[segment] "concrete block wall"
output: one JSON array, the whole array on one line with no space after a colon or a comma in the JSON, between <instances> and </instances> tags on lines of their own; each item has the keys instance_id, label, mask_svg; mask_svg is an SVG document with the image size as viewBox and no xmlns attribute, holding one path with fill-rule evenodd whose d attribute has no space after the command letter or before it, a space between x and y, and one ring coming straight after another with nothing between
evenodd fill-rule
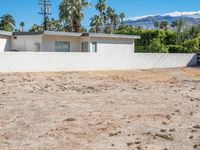
<instances>
[{"instance_id":1,"label":"concrete block wall","mask_svg":"<svg viewBox=\"0 0 200 150\"><path fill-rule=\"evenodd\" d=\"M197 56L194 54L170 54L148 53L131 53L133 54L127 53L73 53L51 52L5 52L0 54L0 72L32 72L55 71L76 71L99 70L121 70L140 69L163 68L184 67L188 66L195 65L197 61Z\"/></svg>"}]
</instances>

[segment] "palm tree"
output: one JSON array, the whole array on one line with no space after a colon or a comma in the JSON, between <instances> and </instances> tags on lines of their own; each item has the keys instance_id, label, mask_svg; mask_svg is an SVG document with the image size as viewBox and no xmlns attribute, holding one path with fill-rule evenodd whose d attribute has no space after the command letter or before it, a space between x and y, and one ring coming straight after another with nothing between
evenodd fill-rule
<instances>
[{"instance_id":1,"label":"palm tree","mask_svg":"<svg viewBox=\"0 0 200 150\"><path fill-rule=\"evenodd\" d=\"M25 22L20 22L20 32L24 32L24 30Z\"/></svg>"},{"instance_id":2,"label":"palm tree","mask_svg":"<svg viewBox=\"0 0 200 150\"><path fill-rule=\"evenodd\" d=\"M90 26L92 27L91 31L96 33L100 33L99 32L100 27L104 24L103 23L99 15L95 15L91 20L91 22Z\"/></svg>"},{"instance_id":3,"label":"palm tree","mask_svg":"<svg viewBox=\"0 0 200 150\"><path fill-rule=\"evenodd\" d=\"M50 21L48 18L47 23L47 27L49 31L62 31L62 26L59 20L55 20L53 17Z\"/></svg>"},{"instance_id":4,"label":"palm tree","mask_svg":"<svg viewBox=\"0 0 200 150\"><path fill-rule=\"evenodd\" d=\"M99 1L95 6L96 8L100 13L101 18L103 15L104 10L105 12L106 6L105 0L99 0Z\"/></svg>"},{"instance_id":5,"label":"palm tree","mask_svg":"<svg viewBox=\"0 0 200 150\"><path fill-rule=\"evenodd\" d=\"M116 19L115 10L110 7L108 7L106 11L106 16L103 17L106 17L106 21L108 21L108 23L106 24L108 24L105 30L106 30L108 34L110 32L111 34L113 30L113 26Z\"/></svg>"},{"instance_id":6,"label":"palm tree","mask_svg":"<svg viewBox=\"0 0 200 150\"><path fill-rule=\"evenodd\" d=\"M184 26L184 20L181 18L178 22L178 32L181 32Z\"/></svg>"},{"instance_id":7,"label":"palm tree","mask_svg":"<svg viewBox=\"0 0 200 150\"><path fill-rule=\"evenodd\" d=\"M108 7L106 11L106 16L107 14L108 20L112 21L111 20L111 17L115 14L115 10L110 7Z\"/></svg>"},{"instance_id":8,"label":"palm tree","mask_svg":"<svg viewBox=\"0 0 200 150\"><path fill-rule=\"evenodd\" d=\"M119 17L117 14L113 14L111 17L111 26L112 24L114 28L114 32L116 30L117 26L119 23L120 22Z\"/></svg>"},{"instance_id":9,"label":"palm tree","mask_svg":"<svg viewBox=\"0 0 200 150\"><path fill-rule=\"evenodd\" d=\"M159 29L160 23L157 21L154 22L154 27L157 29Z\"/></svg>"},{"instance_id":10,"label":"palm tree","mask_svg":"<svg viewBox=\"0 0 200 150\"><path fill-rule=\"evenodd\" d=\"M80 32L81 30L81 22L83 19L84 18L83 9L89 7L91 4L84 0L62 0L62 1L59 7L60 14L59 15L61 21L64 22L65 28L67 30L76 32Z\"/></svg>"},{"instance_id":11,"label":"palm tree","mask_svg":"<svg viewBox=\"0 0 200 150\"><path fill-rule=\"evenodd\" d=\"M100 15L100 21L102 27L106 22L104 19L105 19L104 16L105 10L107 6L106 5L105 0L99 0L99 1L95 6L98 11L99 11ZM102 31L102 28L101 29Z\"/></svg>"},{"instance_id":12,"label":"palm tree","mask_svg":"<svg viewBox=\"0 0 200 150\"><path fill-rule=\"evenodd\" d=\"M160 24L160 29L162 29L167 30L168 28L168 22L166 21L162 21Z\"/></svg>"},{"instance_id":13,"label":"palm tree","mask_svg":"<svg viewBox=\"0 0 200 150\"><path fill-rule=\"evenodd\" d=\"M175 28L173 29L177 28L179 23L178 24L178 20L174 21L173 21L171 25L171 27Z\"/></svg>"},{"instance_id":14,"label":"palm tree","mask_svg":"<svg viewBox=\"0 0 200 150\"><path fill-rule=\"evenodd\" d=\"M125 14L124 13L120 13L119 16L121 24L125 23L124 22Z\"/></svg>"},{"instance_id":15,"label":"palm tree","mask_svg":"<svg viewBox=\"0 0 200 150\"><path fill-rule=\"evenodd\" d=\"M112 25L109 23L105 28L104 32L110 34L112 33Z\"/></svg>"},{"instance_id":16,"label":"palm tree","mask_svg":"<svg viewBox=\"0 0 200 150\"><path fill-rule=\"evenodd\" d=\"M109 20L109 17L107 16L107 12L103 12L102 15L103 20L104 24Z\"/></svg>"},{"instance_id":17,"label":"palm tree","mask_svg":"<svg viewBox=\"0 0 200 150\"><path fill-rule=\"evenodd\" d=\"M15 26L15 21L12 15L8 14L6 14L1 17L0 18L1 19L0 24L0 29L2 30L9 31L13 31Z\"/></svg>"},{"instance_id":18,"label":"palm tree","mask_svg":"<svg viewBox=\"0 0 200 150\"><path fill-rule=\"evenodd\" d=\"M43 30L42 28L43 27L35 24L34 24L29 31L30 32L39 32Z\"/></svg>"}]
</instances>

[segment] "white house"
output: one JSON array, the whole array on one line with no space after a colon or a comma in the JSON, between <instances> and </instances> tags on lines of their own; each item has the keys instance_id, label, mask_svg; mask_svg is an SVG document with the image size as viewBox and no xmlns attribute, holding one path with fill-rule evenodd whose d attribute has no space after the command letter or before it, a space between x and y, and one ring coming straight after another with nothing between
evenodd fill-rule
<instances>
[{"instance_id":1,"label":"white house","mask_svg":"<svg viewBox=\"0 0 200 150\"><path fill-rule=\"evenodd\" d=\"M11 32L0 31L0 52L3 52L8 50L12 47L11 46L10 43L11 45L11 41L12 33Z\"/></svg>"},{"instance_id":2,"label":"white house","mask_svg":"<svg viewBox=\"0 0 200 150\"><path fill-rule=\"evenodd\" d=\"M94 52L101 53L114 52L133 53L134 51L135 40L141 38L138 36L125 35L113 34L106 34L84 33L61 32L50 31L38 32L14 32L12 33L8 32L0 31L0 50L1 52L6 51L23 51L58 52Z\"/></svg>"}]
</instances>

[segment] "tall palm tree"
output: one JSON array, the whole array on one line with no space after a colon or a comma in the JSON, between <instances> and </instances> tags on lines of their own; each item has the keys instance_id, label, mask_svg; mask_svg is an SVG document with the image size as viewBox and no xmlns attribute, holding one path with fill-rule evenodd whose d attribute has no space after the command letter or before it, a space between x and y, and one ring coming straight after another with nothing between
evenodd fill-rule
<instances>
[{"instance_id":1,"label":"tall palm tree","mask_svg":"<svg viewBox=\"0 0 200 150\"><path fill-rule=\"evenodd\" d=\"M109 17L107 16L107 12L103 12L102 15L103 20L104 24L109 20Z\"/></svg>"},{"instance_id":2,"label":"tall palm tree","mask_svg":"<svg viewBox=\"0 0 200 150\"><path fill-rule=\"evenodd\" d=\"M84 18L83 9L89 7L91 4L88 2L84 0L62 0L62 1L59 7L60 14L59 15L61 21L64 22L66 29L67 30L76 32L80 32L81 30L81 22L83 19Z\"/></svg>"},{"instance_id":3,"label":"tall palm tree","mask_svg":"<svg viewBox=\"0 0 200 150\"><path fill-rule=\"evenodd\" d=\"M117 27L117 25L118 25L120 21L120 17L115 13L115 10L110 7L108 7L106 11L106 12L108 19L107 18L108 22L108 26L106 30L109 31L111 31L112 34L113 31L113 26L115 31Z\"/></svg>"},{"instance_id":4,"label":"tall palm tree","mask_svg":"<svg viewBox=\"0 0 200 150\"><path fill-rule=\"evenodd\" d=\"M178 27L179 23L177 19L176 21L173 21L171 25L171 27L175 28L174 29Z\"/></svg>"},{"instance_id":5,"label":"tall palm tree","mask_svg":"<svg viewBox=\"0 0 200 150\"><path fill-rule=\"evenodd\" d=\"M24 30L25 22L20 22L20 31L23 32L24 32Z\"/></svg>"},{"instance_id":6,"label":"tall palm tree","mask_svg":"<svg viewBox=\"0 0 200 150\"><path fill-rule=\"evenodd\" d=\"M120 13L119 16L121 24L125 23L124 22L125 14L124 13Z\"/></svg>"},{"instance_id":7,"label":"tall palm tree","mask_svg":"<svg viewBox=\"0 0 200 150\"><path fill-rule=\"evenodd\" d=\"M100 16L102 17L104 10L105 12L106 6L105 0L99 0L99 2L95 5L96 9L100 12Z\"/></svg>"},{"instance_id":8,"label":"tall palm tree","mask_svg":"<svg viewBox=\"0 0 200 150\"><path fill-rule=\"evenodd\" d=\"M110 21L111 21L111 17L115 14L115 10L110 7L108 7L106 11L106 14Z\"/></svg>"},{"instance_id":9,"label":"tall palm tree","mask_svg":"<svg viewBox=\"0 0 200 150\"><path fill-rule=\"evenodd\" d=\"M104 32L110 34L112 33L112 25L109 23L105 28Z\"/></svg>"},{"instance_id":10,"label":"tall palm tree","mask_svg":"<svg viewBox=\"0 0 200 150\"><path fill-rule=\"evenodd\" d=\"M184 26L184 20L181 18L178 22L178 32L181 32Z\"/></svg>"},{"instance_id":11,"label":"tall palm tree","mask_svg":"<svg viewBox=\"0 0 200 150\"><path fill-rule=\"evenodd\" d=\"M114 32L116 30L117 26L119 23L120 22L119 17L118 15L114 13L115 14L111 15L111 26L112 24L114 28Z\"/></svg>"},{"instance_id":12,"label":"tall palm tree","mask_svg":"<svg viewBox=\"0 0 200 150\"><path fill-rule=\"evenodd\" d=\"M168 22L166 21L162 21L160 24L160 29L167 30L168 28Z\"/></svg>"},{"instance_id":13,"label":"tall palm tree","mask_svg":"<svg viewBox=\"0 0 200 150\"><path fill-rule=\"evenodd\" d=\"M90 26L92 27L91 31L97 33L99 33L100 28L103 24L103 23L99 15L95 15L91 20L91 22Z\"/></svg>"},{"instance_id":14,"label":"tall palm tree","mask_svg":"<svg viewBox=\"0 0 200 150\"><path fill-rule=\"evenodd\" d=\"M105 0L99 0L99 1L95 6L97 10L98 10L100 14L100 19L99 17L101 25L102 26L107 22L103 19L105 19L104 16L105 18L104 14L107 6L106 5ZM101 28L102 31L102 27Z\"/></svg>"},{"instance_id":15,"label":"tall palm tree","mask_svg":"<svg viewBox=\"0 0 200 150\"><path fill-rule=\"evenodd\" d=\"M32 29L29 29L29 32L39 32L43 30L42 28L43 27L35 24L30 28Z\"/></svg>"},{"instance_id":16,"label":"tall palm tree","mask_svg":"<svg viewBox=\"0 0 200 150\"><path fill-rule=\"evenodd\" d=\"M15 21L12 15L8 14L6 14L1 17L0 18L1 22L0 20L0 29L2 30L9 31L13 31L15 26Z\"/></svg>"},{"instance_id":17,"label":"tall palm tree","mask_svg":"<svg viewBox=\"0 0 200 150\"><path fill-rule=\"evenodd\" d=\"M50 21L50 19L47 19L47 27L49 31L62 31L62 26L59 20L55 20L53 17Z\"/></svg>"},{"instance_id":18,"label":"tall palm tree","mask_svg":"<svg viewBox=\"0 0 200 150\"><path fill-rule=\"evenodd\" d=\"M161 22L155 21L154 23L154 27L157 29L159 29L160 23Z\"/></svg>"}]
</instances>

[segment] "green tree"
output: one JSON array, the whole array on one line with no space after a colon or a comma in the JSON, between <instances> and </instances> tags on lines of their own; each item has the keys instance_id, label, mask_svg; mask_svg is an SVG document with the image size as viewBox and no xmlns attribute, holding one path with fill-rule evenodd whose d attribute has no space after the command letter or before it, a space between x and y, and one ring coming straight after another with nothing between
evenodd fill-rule
<instances>
[{"instance_id":1,"label":"green tree","mask_svg":"<svg viewBox=\"0 0 200 150\"><path fill-rule=\"evenodd\" d=\"M115 31L117 27L117 26L120 22L119 17L117 14L113 14L111 17L111 25L113 26L114 30Z\"/></svg>"},{"instance_id":2,"label":"green tree","mask_svg":"<svg viewBox=\"0 0 200 150\"><path fill-rule=\"evenodd\" d=\"M99 11L101 18L103 15L104 10L105 12L106 6L105 0L99 0L99 1L95 6L98 11Z\"/></svg>"},{"instance_id":3,"label":"green tree","mask_svg":"<svg viewBox=\"0 0 200 150\"><path fill-rule=\"evenodd\" d=\"M15 21L12 15L8 14L6 14L1 17L0 18L0 29L6 31L10 31L10 32L14 30L15 25Z\"/></svg>"},{"instance_id":4,"label":"green tree","mask_svg":"<svg viewBox=\"0 0 200 150\"><path fill-rule=\"evenodd\" d=\"M108 23L111 23L111 17L115 14L115 10L110 7L108 7L106 11L106 15Z\"/></svg>"},{"instance_id":5,"label":"green tree","mask_svg":"<svg viewBox=\"0 0 200 150\"><path fill-rule=\"evenodd\" d=\"M84 27L82 27L81 30L81 32L85 33L86 31L87 33L87 29Z\"/></svg>"},{"instance_id":6,"label":"green tree","mask_svg":"<svg viewBox=\"0 0 200 150\"><path fill-rule=\"evenodd\" d=\"M159 29L167 30L168 28L168 22L167 21L163 21L161 22L159 27L161 28Z\"/></svg>"},{"instance_id":7,"label":"green tree","mask_svg":"<svg viewBox=\"0 0 200 150\"><path fill-rule=\"evenodd\" d=\"M63 31L62 25L60 21L61 20L55 20L53 17L50 21L48 18L47 23L47 29L50 31Z\"/></svg>"},{"instance_id":8,"label":"green tree","mask_svg":"<svg viewBox=\"0 0 200 150\"><path fill-rule=\"evenodd\" d=\"M20 22L20 32L24 32L25 22Z\"/></svg>"},{"instance_id":9,"label":"green tree","mask_svg":"<svg viewBox=\"0 0 200 150\"><path fill-rule=\"evenodd\" d=\"M88 2L84 0L62 0L61 4L59 6L59 10L60 12L59 16L61 21L64 23L65 27L65 31L81 32L81 22L83 19L84 18L83 9L89 7L91 4Z\"/></svg>"},{"instance_id":10,"label":"green tree","mask_svg":"<svg viewBox=\"0 0 200 150\"><path fill-rule=\"evenodd\" d=\"M165 47L164 43L163 45L159 39L154 39L150 41L150 45L148 47L149 52L158 53L168 53L168 49L166 45Z\"/></svg>"},{"instance_id":11,"label":"green tree","mask_svg":"<svg viewBox=\"0 0 200 150\"><path fill-rule=\"evenodd\" d=\"M29 32L39 32L43 30L42 26L41 26L34 24L31 28L30 30L29 28Z\"/></svg>"},{"instance_id":12,"label":"green tree","mask_svg":"<svg viewBox=\"0 0 200 150\"><path fill-rule=\"evenodd\" d=\"M171 25L172 28L176 29L177 28L179 24L178 20L174 21L173 21Z\"/></svg>"},{"instance_id":13,"label":"green tree","mask_svg":"<svg viewBox=\"0 0 200 150\"><path fill-rule=\"evenodd\" d=\"M119 34L136 35L140 35L142 39L136 41L135 46L136 44L136 52L140 52L167 53L165 52L174 53L193 53L197 52L200 48L200 25L198 26L193 27L186 29L182 28L182 32L176 32L172 30L146 30L133 27L129 26L130 27L122 28L119 29L114 33ZM178 43L177 39L179 39Z\"/></svg>"},{"instance_id":14,"label":"green tree","mask_svg":"<svg viewBox=\"0 0 200 150\"><path fill-rule=\"evenodd\" d=\"M106 21L104 21L104 13L106 9L107 6L106 5L105 0L99 0L99 1L95 6L98 11L99 11L100 15L99 19L100 25L101 27L102 25L101 29L102 31L103 26Z\"/></svg>"},{"instance_id":15,"label":"green tree","mask_svg":"<svg viewBox=\"0 0 200 150\"><path fill-rule=\"evenodd\" d=\"M154 23L154 27L157 29L159 29L160 23L161 22L155 21Z\"/></svg>"},{"instance_id":16,"label":"green tree","mask_svg":"<svg viewBox=\"0 0 200 150\"><path fill-rule=\"evenodd\" d=\"M199 38L195 38L193 39L189 40L191 39L186 39L182 45L185 49L185 51L183 52L190 53L194 53L198 51L199 49Z\"/></svg>"},{"instance_id":17,"label":"green tree","mask_svg":"<svg viewBox=\"0 0 200 150\"><path fill-rule=\"evenodd\" d=\"M111 34L112 32L112 25L110 24L108 24L105 28L104 32L108 34Z\"/></svg>"},{"instance_id":18,"label":"green tree","mask_svg":"<svg viewBox=\"0 0 200 150\"><path fill-rule=\"evenodd\" d=\"M90 27L91 25L91 30L90 31L92 32L99 33L100 28L103 24L103 23L99 15L95 15L91 20Z\"/></svg>"},{"instance_id":19,"label":"green tree","mask_svg":"<svg viewBox=\"0 0 200 150\"><path fill-rule=\"evenodd\" d=\"M108 14L107 16L107 12L104 12L102 13L103 17L102 15L104 24L106 24L106 23L109 19Z\"/></svg>"},{"instance_id":20,"label":"green tree","mask_svg":"<svg viewBox=\"0 0 200 150\"><path fill-rule=\"evenodd\" d=\"M183 19L180 19L178 22L178 32L182 32L184 26L184 22Z\"/></svg>"},{"instance_id":21,"label":"green tree","mask_svg":"<svg viewBox=\"0 0 200 150\"><path fill-rule=\"evenodd\" d=\"M112 33L113 32L113 28L114 26L114 31L119 23L119 17L115 12L115 10L110 7L108 7L106 11L106 15L108 23L107 22L107 26L105 30L106 33Z\"/></svg>"},{"instance_id":22,"label":"green tree","mask_svg":"<svg viewBox=\"0 0 200 150\"><path fill-rule=\"evenodd\" d=\"M125 14L124 13L120 13L119 16L121 24L125 24L124 23Z\"/></svg>"}]
</instances>

